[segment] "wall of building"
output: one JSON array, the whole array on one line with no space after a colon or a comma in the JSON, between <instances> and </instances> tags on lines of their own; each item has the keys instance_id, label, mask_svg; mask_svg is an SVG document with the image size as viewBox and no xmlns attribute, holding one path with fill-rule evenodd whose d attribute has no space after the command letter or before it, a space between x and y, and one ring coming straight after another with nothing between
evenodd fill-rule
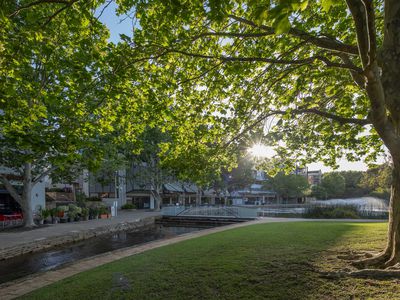
<instances>
[{"instance_id":1,"label":"wall of building","mask_svg":"<svg viewBox=\"0 0 400 300\"><path fill-rule=\"evenodd\" d=\"M41 181L39 182L33 186L31 197L32 205L33 210L35 211L39 209L40 208L44 208L46 207L45 194L45 182L43 181Z\"/></svg>"}]
</instances>

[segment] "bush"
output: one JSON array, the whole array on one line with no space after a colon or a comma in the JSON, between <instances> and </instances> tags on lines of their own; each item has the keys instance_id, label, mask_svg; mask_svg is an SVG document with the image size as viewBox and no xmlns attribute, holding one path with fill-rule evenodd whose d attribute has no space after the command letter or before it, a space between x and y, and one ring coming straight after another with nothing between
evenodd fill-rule
<instances>
[{"instance_id":1,"label":"bush","mask_svg":"<svg viewBox=\"0 0 400 300\"><path fill-rule=\"evenodd\" d=\"M102 201L102 199L101 198L96 196L93 196L86 199L89 201Z\"/></svg>"},{"instance_id":2,"label":"bush","mask_svg":"<svg viewBox=\"0 0 400 300\"><path fill-rule=\"evenodd\" d=\"M89 216L89 209L87 208L82 208L81 212L81 216L85 218Z\"/></svg>"},{"instance_id":3,"label":"bush","mask_svg":"<svg viewBox=\"0 0 400 300\"><path fill-rule=\"evenodd\" d=\"M303 214L303 218L321 218L332 219L336 218L340 219L341 218L356 219L360 218L359 213L357 207L348 205L344 205L340 206L313 206L306 208L306 210Z\"/></svg>"},{"instance_id":4,"label":"bush","mask_svg":"<svg viewBox=\"0 0 400 300\"><path fill-rule=\"evenodd\" d=\"M76 193L76 202L78 206L82 207L86 207L86 203L87 199L86 195L83 193L80 192Z\"/></svg>"},{"instance_id":5,"label":"bush","mask_svg":"<svg viewBox=\"0 0 400 300\"><path fill-rule=\"evenodd\" d=\"M390 191L389 189L385 189L379 188L373 191L369 194L370 196L380 198L389 201L390 199Z\"/></svg>"},{"instance_id":6,"label":"bush","mask_svg":"<svg viewBox=\"0 0 400 300\"><path fill-rule=\"evenodd\" d=\"M136 209L136 206L133 204L128 203L123 205L122 204L121 209Z\"/></svg>"},{"instance_id":7,"label":"bush","mask_svg":"<svg viewBox=\"0 0 400 300\"><path fill-rule=\"evenodd\" d=\"M89 216L92 218L97 218L99 214L99 210L98 207L94 206L92 207L90 207L89 210Z\"/></svg>"},{"instance_id":8,"label":"bush","mask_svg":"<svg viewBox=\"0 0 400 300\"><path fill-rule=\"evenodd\" d=\"M108 208L105 206L100 206L99 208L99 212L100 216L102 214L108 214Z\"/></svg>"}]
</instances>

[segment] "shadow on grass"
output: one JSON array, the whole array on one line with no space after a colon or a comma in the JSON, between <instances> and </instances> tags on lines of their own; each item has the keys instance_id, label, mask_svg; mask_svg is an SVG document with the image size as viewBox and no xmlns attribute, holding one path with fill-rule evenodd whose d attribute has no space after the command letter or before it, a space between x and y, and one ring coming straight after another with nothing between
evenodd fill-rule
<instances>
[{"instance_id":1,"label":"shadow on grass","mask_svg":"<svg viewBox=\"0 0 400 300\"><path fill-rule=\"evenodd\" d=\"M320 271L329 271L348 267L348 263L341 261L336 258L338 252L353 250L379 249L383 244L386 225L380 224L301 222L299 223L276 223L257 225L227 231L152 250L145 253L117 261L77 275L27 295L22 299L251 299L350 299L360 297L373 298L378 293L382 297L382 286L389 300L400 291L394 282L375 282L357 279L328 280L320 277Z\"/></svg>"}]
</instances>

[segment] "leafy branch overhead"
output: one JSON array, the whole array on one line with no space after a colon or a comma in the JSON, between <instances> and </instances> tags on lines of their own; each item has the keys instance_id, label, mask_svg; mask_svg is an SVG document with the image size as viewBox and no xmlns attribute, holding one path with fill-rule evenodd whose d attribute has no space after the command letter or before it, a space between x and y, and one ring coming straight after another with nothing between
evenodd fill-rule
<instances>
[{"instance_id":1,"label":"leafy branch overhead","mask_svg":"<svg viewBox=\"0 0 400 300\"><path fill-rule=\"evenodd\" d=\"M182 118L196 111L208 116L205 126L212 127L214 132L222 136L222 145L236 147L248 142L254 131L264 128L264 140L271 145L285 145L288 160L321 160L333 166L337 157L346 156L350 159L362 157L372 161L383 148L376 130L376 112L371 110L366 61L365 57L374 53L362 50L383 44L383 3L379 0L373 8L374 20L367 18L374 27L374 37L360 37L358 30L352 30L355 16L351 13L351 2L325 1L202 1L176 1L167 5L162 1L137 2L139 1L120 1L120 12L128 11L134 5L138 27L134 29L133 40L126 40L130 47L130 61L144 70L158 75L151 78L157 82L159 98L164 95L173 100L175 112ZM369 45L360 43L360 39L369 41ZM159 85L162 80L167 84ZM353 2L363 3L359 0Z\"/></svg>"}]
</instances>

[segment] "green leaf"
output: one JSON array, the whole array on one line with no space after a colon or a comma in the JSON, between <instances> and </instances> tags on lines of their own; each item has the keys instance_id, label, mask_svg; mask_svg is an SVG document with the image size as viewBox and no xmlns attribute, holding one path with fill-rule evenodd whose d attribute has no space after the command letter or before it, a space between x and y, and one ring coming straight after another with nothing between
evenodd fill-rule
<instances>
[{"instance_id":1,"label":"green leaf","mask_svg":"<svg viewBox=\"0 0 400 300\"><path fill-rule=\"evenodd\" d=\"M321 4L322 8L323 11L327 12L329 11L331 7L335 5L335 0L321 0Z\"/></svg>"},{"instance_id":2,"label":"green leaf","mask_svg":"<svg viewBox=\"0 0 400 300\"><path fill-rule=\"evenodd\" d=\"M276 21L274 25L275 29L275 33L278 34L278 35L283 33L288 32L291 26L288 16L289 15L285 15L283 16L282 16Z\"/></svg>"}]
</instances>

